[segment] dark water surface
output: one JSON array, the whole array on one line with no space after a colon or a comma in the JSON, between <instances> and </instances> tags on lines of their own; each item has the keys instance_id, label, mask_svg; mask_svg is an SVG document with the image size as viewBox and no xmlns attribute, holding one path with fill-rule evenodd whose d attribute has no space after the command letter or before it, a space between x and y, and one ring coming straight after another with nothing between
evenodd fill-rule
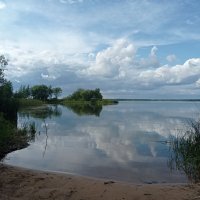
<instances>
[{"instance_id":1,"label":"dark water surface","mask_svg":"<svg viewBox=\"0 0 200 200\"><path fill-rule=\"evenodd\" d=\"M85 115L83 111L76 113L71 109L62 106L43 108L21 111L18 115L18 125L20 126L33 120L36 124L37 132L35 139L28 148L13 152L7 155L4 163L33 169L57 171L98 178L102 178L139 183L174 183L187 182L187 179L183 173L178 171L171 171L168 166L169 156L169 144L165 142L170 140L169 139L184 130L188 120L194 119L199 117L200 103L196 102L119 102L119 104L105 107L99 111L98 116L92 113Z\"/></svg>"}]
</instances>

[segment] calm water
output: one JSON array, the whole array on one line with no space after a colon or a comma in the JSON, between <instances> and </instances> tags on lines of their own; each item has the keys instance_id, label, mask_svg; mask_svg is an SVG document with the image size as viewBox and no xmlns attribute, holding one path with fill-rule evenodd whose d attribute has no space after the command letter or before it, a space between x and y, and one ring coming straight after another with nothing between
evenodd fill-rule
<instances>
[{"instance_id":1,"label":"calm water","mask_svg":"<svg viewBox=\"0 0 200 200\"><path fill-rule=\"evenodd\" d=\"M36 123L37 133L35 139L28 148L8 154L5 161L8 164L34 169L57 171L98 178L102 178L139 183L150 182L160 183L165 182L170 183L187 182L184 173L170 170L167 164L169 160L169 145L163 142L183 130L187 121L199 117L200 103L194 102L119 102L118 105L107 106L99 109L97 113L87 112L83 110L74 112L73 110L62 106L36 109L21 111L18 117L18 125L33 121Z\"/></svg>"}]
</instances>

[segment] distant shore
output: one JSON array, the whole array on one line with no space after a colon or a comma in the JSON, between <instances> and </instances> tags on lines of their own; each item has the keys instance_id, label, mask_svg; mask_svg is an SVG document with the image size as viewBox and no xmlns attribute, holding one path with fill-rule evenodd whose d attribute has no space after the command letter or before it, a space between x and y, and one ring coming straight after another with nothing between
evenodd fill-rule
<instances>
[{"instance_id":1,"label":"distant shore","mask_svg":"<svg viewBox=\"0 0 200 200\"><path fill-rule=\"evenodd\" d=\"M60 200L64 200L68 199L73 200L135 200L145 200L149 199L158 200L162 199L163 200L180 200L184 199L185 200L200 199L200 185L196 184L152 184L135 184L115 182L111 180L100 180L70 175L36 171L15 167L0 164L0 200L12 199L13 200L34 200L39 199Z\"/></svg>"},{"instance_id":2,"label":"distant shore","mask_svg":"<svg viewBox=\"0 0 200 200\"><path fill-rule=\"evenodd\" d=\"M170 101L185 102L200 102L200 99L115 99L118 101L168 101L166 102Z\"/></svg>"}]
</instances>

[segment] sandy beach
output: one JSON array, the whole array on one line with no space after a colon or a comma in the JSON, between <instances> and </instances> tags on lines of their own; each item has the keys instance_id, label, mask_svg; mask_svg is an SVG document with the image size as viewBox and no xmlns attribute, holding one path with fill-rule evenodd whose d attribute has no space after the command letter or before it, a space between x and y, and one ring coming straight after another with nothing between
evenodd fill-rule
<instances>
[{"instance_id":1,"label":"sandy beach","mask_svg":"<svg viewBox=\"0 0 200 200\"><path fill-rule=\"evenodd\" d=\"M125 200L172 200L195 200L200 199L200 185L196 184L186 184L188 185L180 184L135 184L115 182L111 180L99 180L90 178L54 173L36 171L14 167L9 166L1 164L0 167L0 200L37 200L41 199L60 200L68 200L66 199L75 200Z\"/></svg>"}]
</instances>

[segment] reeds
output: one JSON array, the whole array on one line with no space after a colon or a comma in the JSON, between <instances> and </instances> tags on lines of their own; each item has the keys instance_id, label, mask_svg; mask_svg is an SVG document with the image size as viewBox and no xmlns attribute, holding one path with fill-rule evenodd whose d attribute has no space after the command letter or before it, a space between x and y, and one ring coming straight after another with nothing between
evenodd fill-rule
<instances>
[{"instance_id":1,"label":"reeds","mask_svg":"<svg viewBox=\"0 0 200 200\"><path fill-rule=\"evenodd\" d=\"M169 165L171 169L177 169L185 172L185 173L190 181L196 183L200 182L200 119L196 121L191 121L188 123L187 130L184 132L179 134L174 138L172 138L170 148L171 152L171 156L169 161Z\"/></svg>"}]
</instances>

